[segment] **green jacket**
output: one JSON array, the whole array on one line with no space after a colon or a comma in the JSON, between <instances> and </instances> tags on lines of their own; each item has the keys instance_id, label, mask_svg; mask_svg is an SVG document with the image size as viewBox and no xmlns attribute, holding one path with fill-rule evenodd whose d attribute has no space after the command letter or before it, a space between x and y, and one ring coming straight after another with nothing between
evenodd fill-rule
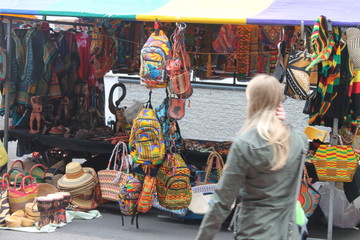
<instances>
[{"instance_id":1,"label":"green jacket","mask_svg":"<svg viewBox=\"0 0 360 240\"><path fill-rule=\"evenodd\" d=\"M213 239L215 235L220 229L223 222L229 214L231 210L231 206L238 195L242 198L241 208L237 216L238 220L234 227L234 231L235 239L259 239L263 240L288 239L299 239L299 232L295 222L295 217L293 213L295 209L295 198L297 198L297 187L300 180L298 175L302 169L303 165L302 157L308 146L308 141L305 134L290 128L291 134L290 141L290 154L286 164L282 169L275 171L269 170L272 159L272 146L266 145L264 140L260 137L255 129L250 130L235 139L231 147L226 163L226 167L214 193L209 212L205 216L201 224L196 240L206 240Z\"/></svg>"}]
</instances>

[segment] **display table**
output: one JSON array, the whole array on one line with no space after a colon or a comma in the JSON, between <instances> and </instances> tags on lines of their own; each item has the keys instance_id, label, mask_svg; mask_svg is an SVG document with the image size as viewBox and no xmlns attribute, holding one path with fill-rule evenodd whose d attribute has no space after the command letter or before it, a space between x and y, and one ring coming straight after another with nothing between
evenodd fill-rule
<instances>
[{"instance_id":1,"label":"display table","mask_svg":"<svg viewBox=\"0 0 360 240\"><path fill-rule=\"evenodd\" d=\"M56 147L76 152L95 153L110 153L113 151L114 145L106 141L100 140L93 140L83 139L72 137L66 138L62 136L53 135L35 134L30 134L28 129L10 129L9 132L9 141L13 141L18 140L24 143L31 143L34 147L39 149L33 151L41 151L46 148L52 147ZM3 138L4 132L3 129L0 133L0 137Z\"/></svg>"}]
</instances>

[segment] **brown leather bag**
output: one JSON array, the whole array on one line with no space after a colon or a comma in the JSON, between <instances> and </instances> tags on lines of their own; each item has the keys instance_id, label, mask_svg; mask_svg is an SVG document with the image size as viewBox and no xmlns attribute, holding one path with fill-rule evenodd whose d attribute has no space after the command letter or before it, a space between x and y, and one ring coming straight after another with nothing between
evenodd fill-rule
<instances>
[{"instance_id":1,"label":"brown leather bag","mask_svg":"<svg viewBox=\"0 0 360 240\"><path fill-rule=\"evenodd\" d=\"M186 99L182 98L169 97L169 104L168 115L171 119L178 120L179 120L183 118L185 114L185 103Z\"/></svg>"},{"instance_id":2,"label":"brown leather bag","mask_svg":"<svg viewBox=\"0 0 360 240\"><path fill-rule=\"evenodd\" d=\"M171 79L170 82L170 91L175 94L180 98L188 98L192 95L193 91L191 84L190 77L190 59L189 55L186 50L185 44L184 33L186 26L185 24L179 24L174 32L172 37L173 43L173 58L168 61L167 67L168 73Z\"/></svg>"}]
</instances>

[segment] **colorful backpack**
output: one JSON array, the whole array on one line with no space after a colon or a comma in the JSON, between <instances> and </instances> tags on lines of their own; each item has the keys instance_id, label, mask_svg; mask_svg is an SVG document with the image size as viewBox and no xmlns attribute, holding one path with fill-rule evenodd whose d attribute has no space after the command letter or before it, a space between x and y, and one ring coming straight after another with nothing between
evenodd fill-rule
<instances>
[{"instance_id":1,"label":"colorful backpack","mask_svg":"<svg viewBox=\"0 0 360 240\"><path fill-rule=\"evenodd\" d=\"M142 190L139 197L137 205L137 211L140 212L145 213L149 211L152 208L154 200L154 196L156 188L156 177L153 177L149 175L146 175L144 180Z\"/></svg>"},{"instance_id":2,"label":"colorful backpack","mask_svg":"<svg viewBox=\"0 0 360 240\"><path fill-rule=\"evenodd\" d=\"M173 210L182 209L187 207L190 205L192 196L190 181L190 171L185 162L182 158L180 154L174 153L176 154L169 154L166 160L160 168L157 173L157 198L160 205L168 209Z\"/></svg>"},{"instance_id":3,"label":"colorful backpack","mask_svg":"<svg viewBox=\"0 0 360 240\"><path fill-rule=\"evenodd\" d=\"M165 155L165 143L160 124L157 118L154 110L150 107L146 107L142 109L134 120L129 139L129 149L134 163L142 164L147 165L157 165L163 162Z\"/></svg>"},{"instance_id":4,"label":"colorful backpack","mask_svg":"<svg viewBox=\"0 0 360 240\"><path fill-rule=\"evenodd\" d=\"M120 177L119 188L119 198L118 203L119 201L120 212L125 215L132 215L136 214L136 208L140 193L141 193L142 189L142 185L141 181L136 178L131 174L126 173L122 173Z\"/></svg>"},{"instance_id":5,"label":"colorful backpack","mask_svg":"<svg viewBox=\"0 0 360 240\"><path fill-rule=\"evenodd\" d=\"M166 79L166 64L171 55L171 49L170 42L165 33L161 30L159 30L158 36L154 31L147 40L142 49L140 55L141 64L140 69L140 80L141 84L145 85L150 88L157 87L166 87L164 83Z\"/></svg>"}]
</instances>

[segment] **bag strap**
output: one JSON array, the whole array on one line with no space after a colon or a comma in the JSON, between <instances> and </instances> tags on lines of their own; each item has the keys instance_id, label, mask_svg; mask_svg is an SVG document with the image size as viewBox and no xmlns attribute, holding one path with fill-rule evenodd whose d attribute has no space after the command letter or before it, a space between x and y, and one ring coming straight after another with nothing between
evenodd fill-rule
<instances>
[{"instance_id":1,"label":"bag strap","mask_svg":"<svg viewBox=\"0 0 360 240\"><path fill-rule=\"evenodd\" d=\"M44 171L44 173L42 179L44 179L46 174L46 167L44 165L40 164L36 164L30 169L29 174L32 175L32 172L35 168L39 167L43 169Z\"/></svg>"},{"instance_id":2,"label":"bag strap","mask_svg":"<svg viewBox=\"0 0 360 240\"><path fill-rule=\"evenodd\" d=\"M16 189L17 187L17 180L19 176L22 176L23 179L25 176L25 174L24 173L20 173L15 176L13 188ZM21 183L20 186L21 188ZM10 184L11 186L11 183Z\"/></svg>"},{"instance_id":3,"label":"bag strap","mask_svg":"<svg viewBox=\"0 0 360 240\"><path fill-rule=\"evenodd\" d=\"M13 168L17 162L20 162L23 170L24 168L25 170L24 162L23 161L18 159L19 160L15 160L10 167L11 168Z\"/></svg>"},{"instance_id":4,"label":"bag strap","mask_svg":"<svg viewBox=\"0 0 360 240\"><path fill-rule=\"evenodd\" d=\"M358 129L360 128L356 128L356 130L351 140L350 141L346 140L346 139L343 135L342 133L341 135L341 131L339 131L339 135L340 135L344 143L345 142L346 144L350 144L354 142L356 137L358 133Z\"/></svg>"},{"instance_id":5,"label":"bag strap","mask_svg":"<svg viewBox=\"0 0 360 240\"><path fill-rule=\"evenodd\" d=\"M213 166L214 161L215 159L216 167L220 172L220 174L219 178L221 176L224 164L223 160L221 156L218 152L214 151L211 151L209 156L207 162L205 169L204 184L206 184L209 182L211 175L211 173Z\"/></svg>"},{"instance_id":6,"label":"bag strap","mask_svg":"<svg viewBox=\"0 0 360 240\"><path fill-rule=\"evenodd\" d=\"M0 183L1 189L5 190L9 188L10 184L10 178L8 173L7 173L3 174L3 175L1 179L1 182ZM6 188L5 185L5 179L7 182Z\"/></svg>"},{"instance_id":7,"label":"bag strap","mask_svg":"<svg viewBox=\"0 0 360 240\"><path fill-rule=\"evenodd\" d=\"M116 167L116 161L118 154L119 146L120 146L122 142L120 140L115 146L113 150L109 160L108 163L106 170L110 170L111 165L113 157L114 157L113 168L113 170L117 170Z\"/></svg>"},{"instance_id":8,"label":"bag strap","mask_svg":"<svg viewBox=\"0 0 360 240\"><path fill-rule=\"evenodd\" d=\"M38 184L34 184L33 181L34 178L30 175L28 175L22 178L21 187L20 185L21 190L25 193L27 193L25 189L25 187L31 185L29 186L36 185ZM26 179L30 179L30 184L26 185L25 184ZM30 192L32 189L29 191Z\"/></svg>"}]
</instances>

